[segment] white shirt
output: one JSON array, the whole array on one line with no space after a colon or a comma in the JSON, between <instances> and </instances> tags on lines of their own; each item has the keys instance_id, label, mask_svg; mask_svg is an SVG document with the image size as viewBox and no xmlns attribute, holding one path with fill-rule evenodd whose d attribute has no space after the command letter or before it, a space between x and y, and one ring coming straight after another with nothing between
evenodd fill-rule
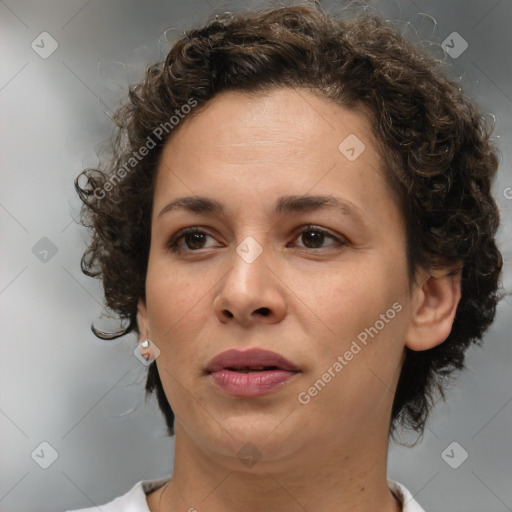
<instances>
[{"instance_id":1,"label":"white shirt","mask_svg":"<svg viewBox=\"0 0 512 512\"><path fill-rule=\"evenodd\" d=\"M151 512L147 504L146 495L152 492L162 486L169 480L170 476L153 480L139 481L125 494L103 505L99 505L102 512ZM401 484L388 478L388 486L392 492L402 504L402 512L425 512L423 508L416 502L408 490ZM94 506L93 507L69 511L65 512L98 512L98 507Z\"/></svg>"}]
</instances>

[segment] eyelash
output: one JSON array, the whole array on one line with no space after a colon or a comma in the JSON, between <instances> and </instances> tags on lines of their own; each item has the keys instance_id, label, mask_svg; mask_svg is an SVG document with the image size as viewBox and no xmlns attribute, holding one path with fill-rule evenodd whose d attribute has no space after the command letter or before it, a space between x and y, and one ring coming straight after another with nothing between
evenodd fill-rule
<instances>
[{"instance_id":1,"label":"eyelash","mask_svg":"<svg viewBox=\"0 0 512 512\"><path fill-rule=\"evenodd\" d=\"M193 252L198 253L204 249L183 249L178 246L178 242L187 235L197 233L206 235L211 237L211 235L205 231L196 227L191 228L185 228L172 237L166 247L172 252L175 253ZM309 231L323 234L335 241L333 245L339 247L347 245L345 241L333 235L325 229L312 225L307 225L297 235L295 238L297 238L304 233ZM324 248L308 249L314 251L318 251Z\"/></svg>"}]
</instances>

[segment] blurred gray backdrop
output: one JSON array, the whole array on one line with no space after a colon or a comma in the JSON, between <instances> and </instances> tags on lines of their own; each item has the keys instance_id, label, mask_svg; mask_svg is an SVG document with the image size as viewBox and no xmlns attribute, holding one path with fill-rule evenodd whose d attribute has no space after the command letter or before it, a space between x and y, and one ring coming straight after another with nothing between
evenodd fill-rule
<instances>
[{"instance_id":1,"label":"blurred gray backdrop","mask_svg":"<svg viewBox=\"0 0 512 512\"><path fill-rule=\"evenodd\" d=\"M110 328L113 321L103 307L101 289L96 281L82 275L78 264L88 235L76 222L79 206L72 181L82 168L97 163L97 152L114 127L110 118L130 83L141 80L145 66L164 57L171 43L187 28L204 23L211 14L277 5L273 2L237 2L158 0L0 0L1 60L0 83L0 169L0 265L0 512L57 511L101 504L127 492L136 481L160 477L172 473L173 440L165 437L165 425L154 399L144 405L143 394L147 368L132 354L137 342L133 335L111 342L100 342L90 331L91 322ZM510 439L512 412L512 388L511 363L512 299L509 295L500 304L495 322L482 347L470 350L467 370L447 394L447 403L439 403L422 440L414 447L390 446L389 476L405 484L428 512L500 512L512 509L512 449ZM432 51L444 53L451 74L495 121L495 131L501 150L501 168L494 191L502 211L501 244L505 259L504 287L511 291L512 219L511 127L512 123L512 69L510 64L512 4L511 0L374 0L369 5L389 19L403 20L402 29L416 41L433 42ZM336 2L323 2L327 8Z\"/></svg>"}]
</instances>

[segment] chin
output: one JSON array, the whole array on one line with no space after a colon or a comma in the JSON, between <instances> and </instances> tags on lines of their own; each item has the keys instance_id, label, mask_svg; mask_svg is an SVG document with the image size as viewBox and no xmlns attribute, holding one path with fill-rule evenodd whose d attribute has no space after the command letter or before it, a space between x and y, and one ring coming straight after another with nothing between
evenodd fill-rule
<instances>
[{"instance_id":1,"label":"chin","mask_svg":"<svg viewBox=\"0 0 512 512\"><path fill-rule=\"evenodd\" d=\"M231 458L235 455L238 460L242 466L238 470L245 468L252 473L263 473L269 470L264 468L270 463L276 462L291 455L299 449L300 440L289 419L285 423L286 413L273 421L269 421L268 413L260 413L258 414L244 414L222 422L223 429L217 430L217 435L213 435L210 439L211 447L223 456Z\"/></svg>"}]
</instances>

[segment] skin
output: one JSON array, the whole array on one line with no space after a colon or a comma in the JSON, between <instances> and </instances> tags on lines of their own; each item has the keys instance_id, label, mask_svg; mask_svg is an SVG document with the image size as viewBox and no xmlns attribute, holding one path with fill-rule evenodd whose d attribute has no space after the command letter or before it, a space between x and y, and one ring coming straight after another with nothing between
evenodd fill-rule
<instances>
[{"instance_id":1,"label":"skin","mask_svg":"<svg viewBox=\"0 0 512 512\"><path fill-rule=\"evenodd\" d=\"M212 512L278 510L285 512L304 510L375 512L395 512L402 509L386 484L389 417L406 345L413 350L426 350L444 341L449 334L460 295L460 280L440 271L432 274L420 269L412 287L407 278L404 218L385 180L382 162L367 118L306 91L281 88L264 93L223 92L179 125L165 146L156 181L145 301L139 301L138 320L141 339L149 338L161 350L157 363L165 393L176 415L175 463L171 482L146 497L150 511L195 510ZM218 389L203 371L214 356L230 348L244 349L256 346L279 353L297 365L302 371L277 390L257 398L235 398ZM322 376L364 331L397 302L403 307L307 405L296 398ZM352 203L360 213L361 222L332 208L274 215L274 203L280 196L307 194L334 196ZM224 202L226 210L223 216L179 210L158 214L173 199L197 194ZM168 242L181 228L199 226L206 234L199 243L190 238L180 240L181 255L168 250ZM350 162L337 148L349 134L355 134L366 146L358 158ZM235 249L250 235L264 251L250 264L240 257ZM247 443L254 445L261 458L249 468L236 454ZM343 243L329 237L301 231L308 224L325 229Z\"/></svg>"}]
</instances>

